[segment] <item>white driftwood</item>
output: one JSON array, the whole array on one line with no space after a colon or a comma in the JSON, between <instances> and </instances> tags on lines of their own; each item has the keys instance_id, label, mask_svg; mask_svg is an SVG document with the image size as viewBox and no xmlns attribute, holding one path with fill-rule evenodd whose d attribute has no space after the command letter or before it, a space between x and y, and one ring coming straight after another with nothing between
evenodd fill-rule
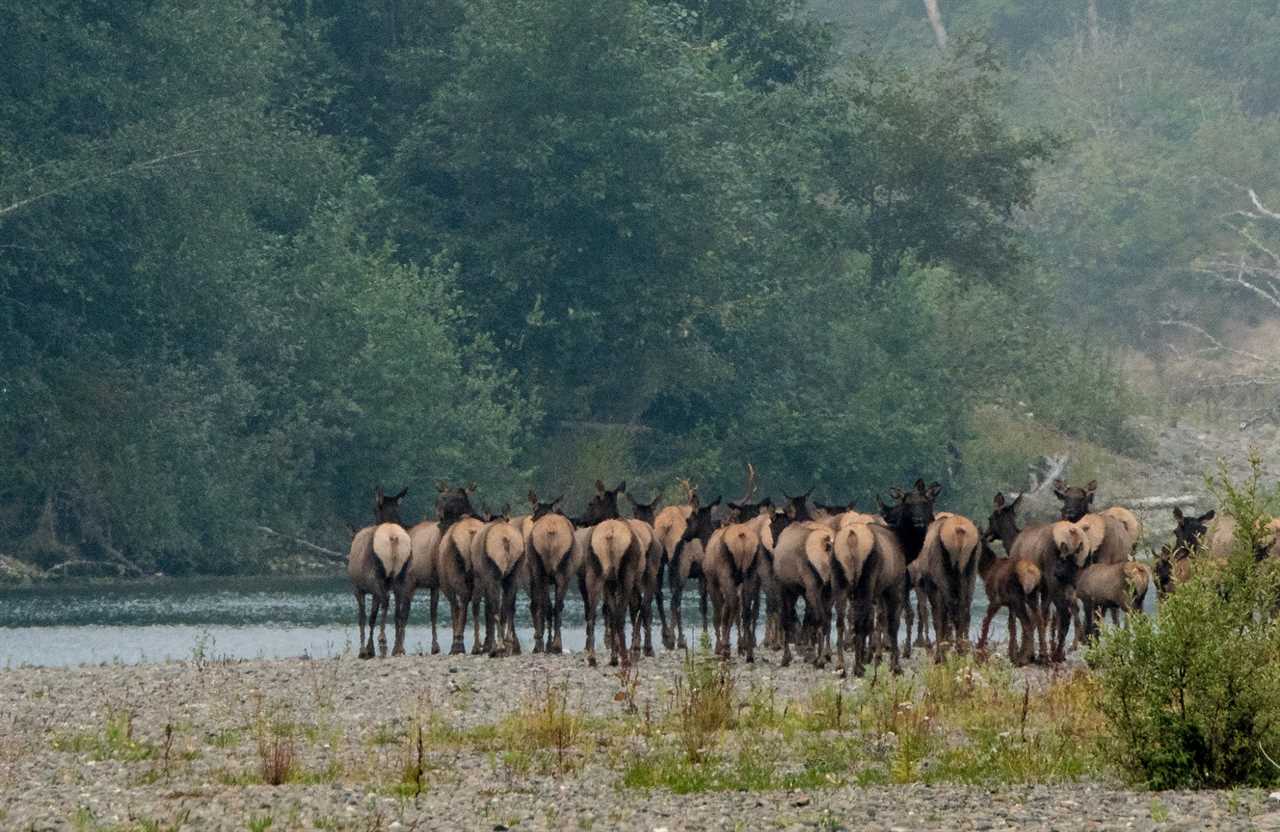
<instances>
[{"instance_id":1,"label":"white driftwood","mask_svg":"<svg viewBox=\"0 0 1280 832\"><path fill-rule=\"evenodd\" d=\"M259 525L254 529L267 535L284 539L290 541L327 557L345 561L348 556L343 553L323 547L313 543L294 536L281 533L274 530L268 527Z\"/></svg>"}]
</instances>

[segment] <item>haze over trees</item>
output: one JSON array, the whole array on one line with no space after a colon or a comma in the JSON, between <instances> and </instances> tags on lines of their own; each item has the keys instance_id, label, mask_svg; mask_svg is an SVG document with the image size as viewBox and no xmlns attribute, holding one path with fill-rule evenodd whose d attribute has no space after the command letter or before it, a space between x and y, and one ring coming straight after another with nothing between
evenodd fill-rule
<instances>
[{"instance_id":1,"label":"haze over trees","mask_svg":"<svg viewBox=\"0 0 1280 832\"><path fill-rule=\"evenodd\" d=\"M682 477L729 491L751 459L767 488L863 500L888 484L927 474L958 494L981 494L1028 462L1000 450L991 414L1028 411L1047 427L1121 451L1141 446L1126 417L1136 406L1115 366L1114 351L1152 344L1177 319L1214 337L1249 304L1205 278L1219 253L1264 256L1280 226L1260 209L1279 207L1280 8L1241 0L874 3L684 0L478 0L360 5L332 0L0 4L9 55L0 76L0 550L48 566L74 559L113 562L122 570L227 571L262 568L260 525L340 546L344 521L364 522L373 485L410 486L409 515L425 506L434 479L475 479L494 508L528 489L575 492L616 474L655 492Z\"/></svg>"}]
</instances>

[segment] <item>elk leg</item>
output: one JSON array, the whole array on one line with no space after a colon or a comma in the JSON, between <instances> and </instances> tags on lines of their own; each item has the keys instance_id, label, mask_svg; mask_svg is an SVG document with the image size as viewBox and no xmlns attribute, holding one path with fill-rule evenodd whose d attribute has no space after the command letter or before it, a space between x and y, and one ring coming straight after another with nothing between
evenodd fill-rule
<instances>
[{"instance_id":1,"label":"elk leg","mask_svg":"<svg viewBox=\"0 0 1280 832\"><path fill-rule=\"evenodd\" d=\"M659 563L655 586L654 595L660 623L662 643L665 649L671 650L674 645L664 604L664 598L663 587L666 576L666 561L663 557ZM645 655L652 655L650 652Z\"/></svg>"},{"instance_id":2,"label":"elk leg","mask_svg":"<svg viewBox=\"0 0 1280 832\"><path fill-rule=\"evenodd\" d=\"M754 575L738 590L743 596L741 602L742 616L739 628L739 653L743 654L742 645L746 643L745 656L746 663L754 663L754 654L756 626L758 615L759 597L758 582Z\"/></svg>"},{"instance_id":3,"label":"elk leg","mask_svg":"<svg viewBox=\"0 0 1280 832\"><path fill-rule=\"evenodd\" d=\"M680 649L687 649L686 637L683 631L682 601L684 585L684 580L681 576L679 565L672 563L669 586L671 593L671 614L677 639L676 646Z\"/></svg>"},{"instance_id":4,"label":"elk leg","mask_svg":"<svg viewBox=\"0 0 1280 832\"><path fill-rule=\"evenodd\" d=\"M515 583L515 575L511 574L504 582L502 615L500 620L503 626L504 637L507 642L505 651L506 655L520 655L521 647L515 625L514 619L518 592Z\"/></svg>"},{"instance_id":5,"label":"elk leg","mask_svg":"<svg viewBox=\"0 0 1280 832\"><path fill-rule=\"evenodd\" d=\"M700 596L699 603L700 607L702 632L705 637L708 631L708 597L707 578L704 576L699 579L699 588Z\"/></svg>"},{"instance_id":6,"label":"elk leg","mask_svg":"<svg viewBox=\"0 0 1280 832\"><path fill-rule=\"evenodd\" d=\"M657 576L653 575L646 585L640 611L642 620L643 634L643 646L640 652L647 657L653 657L655 654L652 639L653 609L655 592L654 585Z\"/></svg>"},{"instance_id":7,"label":"elk leg","mask_svg":"<svg viewBox=\"0 0 1280 832\"><path fill-rule=\"evenodd\" d=\"M484 596L483 592L473 594L472 607L473 633L473 640L472 655L482 655L488 645L482 643L481 634L481 625L482 603Z\"/></svg>"},{"instance_id":8,"label":"elk leg","mask_svg":"<svg viewBox=\"0 0 1280 832\"><path fill-rule=\"evenodd\" d=\"M885 614L885 635L888 641L891 663L891 672L895 675L901 675L902 671L899 646L898 631L900 621L901 609L906 604L895 598L883 599L883 606Z\"/></svg>"},{"instance_id":9,"label":"elk leg","mask_svg":"<svg viewBox=\"0 0 1280 832\"><path fill-rule=\"evenodd\" d=\"M405 588L396 592L395 599L395 636L392 656L402 656L405 652L405 641L406 631L412 597L412 590Z\"/></svg>"},{"instance_id":10,"label":"elk leg","mask_svg":"<svg viewBox=\"0 0 1280 832\"><path fill-rule=\"evenodd\" d=\"M945 661L947 628L943 590L940 586L929 591L929 604L931 608L934 630L934 645L933 656L936 664ZM922 615L925 610L921 609Z\"/></svg>"},{"instance_id":11,"label":"elk leg","mask_svg":"<svg viewBox=\"0 0 1280 832\"><path fill-rule=\"evenodd\" d=\"M779 627L782 640L782 652L781 667L787 667L792 661L790 631L793 626L793 619L795 615L794 597L790 590L783 590L781 602L779 606Z\"/></svg>"},{"instance_id":12,"label":"elk leg","mask_svg":"<svg viewBox=\"0 0 1280 832\"><path fill-rule=\"evenodd\" d=\"M544 652L544 629L546 625L546 615L549 611L549 604L547 596L547 583L541 564L534 555L535 561L532 565L530 581L530 612L533 623L534 633L534 640L532 652L536 654Z\"/></svg>"},{"instance_id":13,"label":"elk leg","mask_svg":"<svg viewBox=\"0 0 1280 832\"><path fill-rule=\"evenodd\" d=\"M498 591L497 587L491 585L486 588L481 599L483 603L485 623L485 641L483 651L492 659L499 655L498 645L495 636L495 626L497 622L499 612L495 597Z\"/></svg>"},{"instance_id":14,"label":"elk leg","mask_svg":"<svg viewBox=\"0 0 1280 832\"><path fill-rule=\"evenodd\" d=\"M440 651L437 633L437 623L439 588L434 586L430 588L429 609L431 628L431 655L437 655Z\"/></svg>"},{"instance_id":15,"label":"elk leg","mask_svg":"<svg viewBox=\"0 0 1280 832\"><path fill-rule=\"evenodd\" d=\"M596 613L594 593L589 585L589 579L584 576L579 579L580 591L583 599L584 607L586 650L588 657L588 665L594 667L598 664L595 652L595 621Z\"/></svg>"},{"instance_id":16,"label":"elk leg","mask_svg":"<svg viewBox=\"0 0 1280 832\"><path fill-rule=\"evenodd\" d=\"M561 620L563 608L568 586L568 575L562 572L556 576L554 588L555 592L554 605L552 609L552 623L551 642L548 648L548 653L559 654L563 649L562 641Z\"/></svg>"},{"instance_id":17,"label":"elk leg","mask_svg":"<svg viewBox=\"0 0 1280 832\"><path fill-rule=\"evenodd\" d=\"M1071 610L1065 601L1055 602L1054 606L1058 617L1055 628L1055 635L1052 659L1053 663L1060 663L1065 661L1067 633L1071 629L1072 617Z\"/></svg>"},{"instance_id":18,"label":"elk leg","mask_svg":"<svg viewBox=\"0 0 1280 832\"><path fill-rule=\"evenodd\" d=\"M980 637L976 649L979 653L985 651L987 646L989 635L990 626L993 620L1000 608L994 605L989 605L981 624Z\"/></svg>"},{"instance_id":19,"label":"elk leg","mask_svg":"<svg viewBox=\"0 0 1280 832\"><path fill-rule=\"evenodd\" d=\"M365 659L371 658L373 654L372 645L372 628L370 628L370 645L367 650L365 644L366 612L365 593L361 590L357 589L354 594L356 599L358 611L358 621L359 647L358 658Z\"/></svg>"},{"instance_id":20,"label":"elk leg","mask_svg":"<svg viewBox=\"0 0 1280 832\"><path fill-rule=\"evenodd\" d=\"M470 595L459 593L451 602L453 609L453 643L450 654L465 654L464 636L467 622L467 614L470 601Z\"/></svg>"},{"instance_id":21,"label":"elk leg","mask_svg":"<svg viewBox=\"0 0 1280 832\"><path fill-rule=\"evenodd\" d=\"M374 630L377 625L379 611L382 610L381 627L379 645L381 656L386 657L386 646L385 627L387 598L374 594L372 598L372 612L370 620L370 642L369 646L370 658L373 654L373 642Z\"/></svg>"},{"instance_id":22,"label":"elk leg","mask_svg":"<svg viewBox=\"0 0 1280 832\"><path fill-rule=\"evenodd\" d=\"M916 612L917 632L914 646L926 649L933 647L937 640L941 639L939 621L936 610L933 613L934 643L931 643L929 636L930 607L937 608L937 602L936 593L931 593L918 586L915 591L916 597ZM908 628L907 635L909 640L911 634Z\"/></svg>"}]
</instances>

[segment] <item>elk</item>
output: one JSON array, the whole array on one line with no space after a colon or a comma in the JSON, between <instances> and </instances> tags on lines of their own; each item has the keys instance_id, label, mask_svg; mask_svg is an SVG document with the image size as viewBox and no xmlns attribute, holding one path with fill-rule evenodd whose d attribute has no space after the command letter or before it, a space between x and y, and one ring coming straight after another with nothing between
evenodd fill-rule
<instances>
[{"instance_id":1,"label":"elk","mask_svg":"<svg viewBox=\"0 0 1280 832\"><path fill-rule=\"evenodd\" d=\"M1085 628L1082 638L1087 641L1097 632L1097 619L1108 609L1123 610L1127 614L1135 610L1141 610L1151 579L1151 569L1144 564L1131 561L1123 561L1115 563L1096 563L1085 568L1076 579L1075 588L1076 597L1083 603Z\"/></svg>"},{"instance_id":2,"label":"elk","mask_svg":"<svg viewBox=\"0 0 1280 832\"><path fill-rule=\"evenodd\" d=\"M922 582L932 610L936 642L935 661L941 662L945 655L945 645L949 640L961 651L967 643L974 586L977 572L977 552L980 537L977 528L968 518L949 513L940 513L929 527L917 563L923 562Z\"/></svg>"},{"instance_id":3,"label":"elk","mask_svg":"<svg viewBox=\"0 0 1280 832\"><path fill-rule=\"evenodd\" d=\"M644 566L638 578L631 600L631 613L633 632L633 650L640 649L641 634L643 630L643 655L652 657L654 653L652 642L652 616L654 603L656 598L662 632L668 631L661 588L664 554L664 546L654 530L655 512L662 497L659 493L648 504L637 501L628 493L627 498L633 509L633 519L629 522L642 524L645 528L641 532L650 539L645 548Z\"/></svg>"},{"instance_id":4,"label":"elk","mask_svg":"<svg viewBox=\"0 0 1280 832\"><path fill-rule=\"evenodd\" d=\"M1001 608L1009 608L1009 659L1017 666L1031 661L1033 648L1032 640L1039 614L1037 595L1041 577L1039 568L1028 560L997 556L987 542L994 536L989 531L982 536L978 561L978 572L982 579L988 602L988 608L981 625L980 637L976 648L978 653L985 653L992 621ZM1018 646L1016 619L1021 625L1023 635L1021 650ZM996 510L1004 506L1003 494L996 494Z\"/></svg>"},{"instance_id":5,"label":"elk","mask_svg":"<svg viewBox=\"0 0 1280 832\"><path fill-rule=\"evenodd\" d=\"M880 523L865 523L865 528L870 532L874 544L864 562L856 583L852 584L848 594L850 615L854 634L855 676L863 675L873 636L879 623L882 639L888 641L891 658L891 670L895 675L901 673L898 631L902 610L906 603L907 573L906 556L898 536L887 526Z\"/></svg>"},{"instance_id":6,"label":"elk","mask_svg":"<svg viewBox=\"0 0 1280 832\"><path fill-rule=\"evenodd\" d=\"M934 503L943 486L935 482L927 486L919 477L915 482L911 491L905 492L895 487L890 490L890 494L897 502L891 507L885 506L878 495L876 499L885 523L897 536L908 566L916 560L922 548L930 526L934 520ZM910 576L904 571L904 597L907 601L905 612L908 637L905 642L903 652L905 656L910 657L911 645L910 633L913 627L913 612L909 604ZM927 615L925 604L927 593L921 593L917 588L917 605L920 617Z\"/></svg>"},{"instance_id":7,"label":"elk","mask_svg":"<svg viewBox=\"0 0 1280 832\"><path fill-rule=\"evenodd\" d=\"M662 638L664 646L670 650L676 646L676 631L679 631L681 649L685 647L680 610L681 599L684 583L687 577L681 577L679 560L681 541L691 513L698 507L698 497L695 489L686 483L687 505L665 507L655 515L653 522L654 532L662 548L663 566L659 577L665 572L672 593L671 606L671 620L662 617ZM658 597L661 612L661 596L660 591Z\"/></svg>"},{"instance_id":8,"label":"elk","mask_svg":"<svg viewBox=\"0 0 1280 832\"><path fill-rule=\"evenodd\" d=\"M833 605L836 613L837 667L843 677L846 671L844 655L848 639L849 629L846 620L846 614L850 606L851 593L855 591L860 581L865 567L875 548L876 543L874 535L866 523L852 522L841 526L835 532L832 544L832 561Z\"/></svg>"},{"instance_id":9,"label":"elk","mask_svg":"<svg viewBox=\"0 0 1280 832\"><path fill-rule=\"evenodd\" d=\"M565 597L575 565L573 561L574 526L557 508L562 499L562 495L549 502L540 502L535 492L531 490L528 496L533 510L526 529L525 540L530 578L531 611L535 630L533 652L538 653L544 651L544 633L546 653L562 653L562 616ZM554 591L554 601L550 596Z\"/></svg>"},{"instance_id":10,"label":"elk","mask_svg":"<svg viewBox=\"0 0 1280 832\"><path fill-rule=\"evenodd\" d=\"M431 628L431 654L440 653L437 631L438 601L440 588L437 561L437 549L440 539L440 524L436 521L422 521L408 530L412 555L409 566L395 590L397 604L396 609L396 637L393 655L403 654L405 633L412 603L418 589L425 588L430 590L429 609Z\"/></svg>"},{"instance_id":11,"label":"elk","mask_svg":"<svg viewBox=\"0 0 1280 832\"><path fill-rule=\"evenodd\" d=\"M716 653L727 659L730 654L730 633L735 620L739 625L739 652L750 662L754 662L755 626L759 592L759 565L762 549L768 539L768 517L761 515L761 509L772 506L768 501L749 503L757 489L756 471L749 463L744 498L729 504L734 522L715 531L708 540L704 554L703 573L713 607L713 618L716 634Z\"/></svg>"},{"instance_id":12,"label":"elk","mask_svg":"<svg viewBox=\"0 0 1280 832\"><path fill-rule=\"evenodd\" d=\"M829 632L832 603L832 553L834 534L826 524L813 521L800 521L789 524L779 535L770 558L767 591L775 598L774 605L779 614L778 628L782 643L782 666L788 666L792 659L790 644L799 637L812 642L814 666L822 667L827 657L823 634ZM796 604L802 597L805 602L805 625L801 633L797 633Z\"/></svg>"},{"instance_id":13,"label":"elk","mask_svg":"<svg viewBox=\"0 0 1280 832\"><path fill-rule=\"evenodd\" d=\"M374 657L374 629L377 624L379 609L382 613L378 642L381 655L386 656L386 621L392 589L410 560L411 550L408 533L401 526L399 503L407 494L407 487L395 496L387 497L380 485L375 490L374 510L376 525L361 529L354 535L348 557L348 574L352 582L357 605L360 647L359 658ZM368 640L365 639L366 614L365 595L372 597L372 608L368 621Z\"/></svg>"},{"instance_id":14,"label":"elk","mask_svg":"<svg viewBox=\"0 0 1280 832\"><path fill-rule=\"evenodd\" d=\"M491 657L521 652L515 632L514 619L518 580L524 565L525 550L524 537L519 529L507 517L503 516L491 519L478 530L471 542L472 575L479 599L484 601L485 615L485 637L483 649Z\"/></svg>"},{"instance_id":15,"label":"elk","mask_svg":"<svg viewBox=\"0 0 1280 832\"><path fill-rule=\"evenodd\" d=\"M437 499L437 511L440 527L440 539L437 547L436 568L440 586L450 603L452 636L451 655L465 653L464 636L468 607L473 600L475 585L472 555L472 541L485 523L476 517L469 500L475 485L450 488L445 482L439 482L436 487L440 493ZM482 648L478 620L474 620L473 648L477 653Z\"/></svg>"},{"instance_id":16,"label":"elk","mask_svg":"<svg viewBox=\"0 0 1280 832\"><path fill-rule=\"evenodd\" d=\"M610 665L630 666L631 657L626 645L625 623L634 586L643 567L652 535L645 536L645 523L619 519L617 495L625 490L625 480L612 490L607 490L602 481L596 480L597 493L590 501L582 523L590 535L581 539L585 546L579 578L586 616L586 637L589 666L596 666L594 638L596 608L598 603L602 605L606 621L606 636L610 649Z\"/></svg>"},{"instance_id":17,"label":"elk","mask_svg":"<svg viewBox=\"0 0 1280 832\"><path fill-rule=\"evenodd\" d=\"M1085 533L1076 523L1060 520L1053 523L1028 527L1021 532L1013 542L1009 557L1026 559L1037 566L1041 572L1040 595L1040 614L1036 627L1041 657L1059 663L1065 660L1066 638L1071 622L1072 589L1079 570L1084 567L1089 555L1089 545ZM1049 654L1045 633L1050 604L1054 607L1057 617L1053 653Z\"/></svg>"},{"instance_id":18,"label":"elk","mask_svg":"<svg viewBox=\"0 0 1280 832\"><path fill-rule=\"evenodd\" d=\"M700 601L703 633L707 628L707 589L703 576L702 564L706 543L722 518L723 512L719 510L721 497L706 505L700 505L696 494L692 494L687 514L683 513L684 507L663 510L655 520L655 530L662 540L668 555L668 585L671 592L670 610L674 626L675 644L681 649L686 649L687 643L683 628L682 598L686 582L691 579L700 581ZM674 539L674 548L668 548ZM668 512L681 512L677 516Z\"/></svg>"}]
</instances>

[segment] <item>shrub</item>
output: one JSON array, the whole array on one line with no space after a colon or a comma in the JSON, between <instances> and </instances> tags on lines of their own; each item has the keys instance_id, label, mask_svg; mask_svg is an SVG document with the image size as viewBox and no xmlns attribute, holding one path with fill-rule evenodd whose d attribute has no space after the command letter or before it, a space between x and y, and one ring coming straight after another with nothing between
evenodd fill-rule
<instances>
[{"instance_id":1,"label":"shrub","mask_svg":"<svg viewBox=\"0 0 1280 832\"><path fill-rule=\"evenodd\" d=\"M1280 768L1270 759L1280 748L1280 621L1276 615L1280 589L1280 565L1273 560L1256 561L1254 553L1262 534L1262 521L1273 498L1259 489L1260 460L1252 457L1253 476L1239 488L1222 472L1210 487L1221 499L1221 512L1237 519L1233 554L1223 563L1198 555L1193 577L1164 601L1154 619L1135 615L1127 629L1109 629L1088 655L1101 677L1101 704L1108 726L1108 741L1121 768L1129 777L1154 789L1269 785L1280 781Z\"/></svg>"}]
</instances>

